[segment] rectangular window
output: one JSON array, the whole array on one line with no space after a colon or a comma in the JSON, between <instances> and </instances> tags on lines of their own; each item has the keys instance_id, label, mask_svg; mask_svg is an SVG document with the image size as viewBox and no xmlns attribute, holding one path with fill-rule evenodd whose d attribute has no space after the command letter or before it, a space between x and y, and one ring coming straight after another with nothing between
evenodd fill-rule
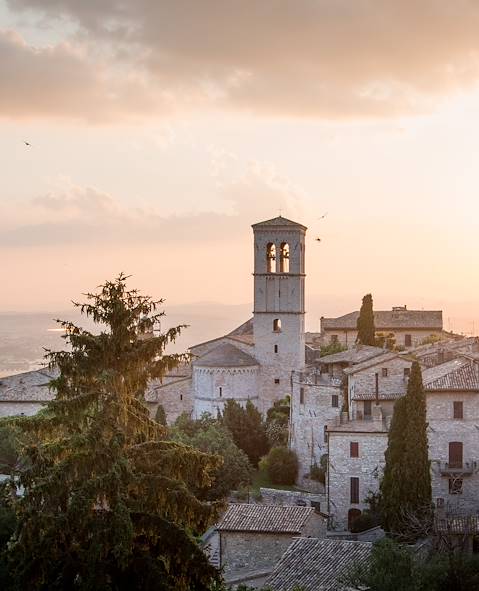
<instances>
[{"instance_id":1,"label":"rectangular window","mask_svg":"<svg viewBox=\"0 0 479 591\"><path fill-rule=\"evenodd\" d=\"M454 401L453 404L453 418L456 419L463 419L463 402L461 401Z\"/></svg>"},{"instance_id":2,"label":"rectangular window","mask_svg":"<svg viewBox=\"0 0 479 591\"><path fill-rule=\"evenodd\" d=\"M279 378L275 378L274 381L275 384L280 384L280 380Z\"/></svg>"},{"instance_id":3,"label":"rectangular window","mask_svg":"<svg viewBox=\"0 0 479 591\"><path fill-rule=\"evenodd\" d=\"M463 442L449 442L449 468L453 468L462 469L463 463Z\"/></svg>"},{"instance_id":4,"label":"rectangular window","mask_svg":"<svg viewBox=\"0 0 479 591\"><path fill-rule=\"evenodd\" d=\"M359 502L359 478L357 477L351 477L350 480L350 500L351 504L358 504Z\"/></svg>"},{"instance_id":5,"label":"rectangular window","mask_svg":"<svg viewBox=\"0 0 479 591\"><path fill-rule=\"evenodd\" d=\"M333 394L332 397L332 407L338 408L339 406L339 398L337 394Z\"/></svg>"},{"instance_id":6,"label":"rectangular window","mask_svg":"<svg viewBox=\"0 0 479 591\"><path fill-rule=\"evenodd\" d=\"M359 456L359 443L357 442L350 442L350 457L353 458L358 458Z\"/></svg>"},{"instance_id":7,"label":"rectangular window","mask_svg":"<svg viewBox=\"0 0 479 591\"><path fill-rule=\"evenodd\" d=\"M222 397L222 387L219 387L219 396Z\"/></svg>"},{"instance_id":8,"label":"rectangular window","mask_svg":"<svg viewBox=\"0 0 479 591\"><path fill-rule=\"evenodd\" d=\"M366 418L370 418L372 415L372 402L371 400L368 400L364 401L364 417Z\"/></svg>"},{"instance_id":9,"label":"rectangular window","mask_svg":"<svg viewBox=\"0 0 479 591\"><path fill-rule=\"evenodd\" d=\"M463 480L460 478L450 478L449 481L449 494L462 494L463 490Z\"/></svg>"},{"instance_id":10,"label":"rectangular window","mask_svg":"<svg viewBox=\"0 0 479 591\"><path fill-rule=\"evenodd\" d=\"M388 375L388 368L382 368L382 377L387 377Z\"/></svg>"},{"instance_id":11,"label":"rectangular window","mask_svg":"<svg viewBox=\"0 0 479 591\"><path fill-rule=\"evenodd\" d=\"M405 346L407 347L411 347L412 345L412 335L408 334L406 334L405 337Z\"/></svg>"},{"instance_id":12,"label":"rectangular window","mask_svg":"<svg viewBox=\"0 0 479 591\"><path fill-rule=\"evenodd\" d=\"M324 443L327 443L328 441L327 425L326 424L323 428L324 439Z\"/></svg>"},{"instance_id":13,"label":"rectangular window","mask_svg":"<svg viewBox=\"0 0 479 591\"><path fill-rule=\"evenodd\" d=\"M300 389L300 404L304 404L304 389L302 386Z\"/></svg>"},{"instance_id":14,"label":"rectangular window","mask_svg":"<svg viewBox=\"0 0 479 591\"><path fill-rule=\"evenodd\" d=\"M278 345L274 345L274 353L278 353Z\"/></svg>"}]
</instances>

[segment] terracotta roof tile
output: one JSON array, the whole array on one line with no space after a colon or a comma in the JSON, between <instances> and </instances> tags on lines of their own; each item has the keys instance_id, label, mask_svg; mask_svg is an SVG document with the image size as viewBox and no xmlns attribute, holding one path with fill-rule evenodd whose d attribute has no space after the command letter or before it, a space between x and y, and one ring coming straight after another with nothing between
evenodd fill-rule
<instances>
[{"instance_id":1,"label":"terracotta roof tile","mask_svg":"<svg viewBox=\"0 0 479 591\"><path fill-rule=\"evenodd\" d=\"M309 518L314 512L314 507L247 504L230 504L226 512L220 522L217 528L220 531L233 531L268 532L300 534Z\"/></svg>"}]
</instances>

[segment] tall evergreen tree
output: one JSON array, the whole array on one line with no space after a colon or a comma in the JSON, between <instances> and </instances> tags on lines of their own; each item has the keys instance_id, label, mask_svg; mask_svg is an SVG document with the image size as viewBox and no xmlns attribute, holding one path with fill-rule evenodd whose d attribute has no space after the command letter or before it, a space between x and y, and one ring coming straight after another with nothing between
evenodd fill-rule
<instances>
[{"instance_id":1,"label":"tall evergreen tree","mask_svg":"<svg viewBox=\"0 0 479 591\"><path fill-rule=\"evenodd\" d=\"M428 450L426 411L426 400L422 382L421 370L418 362L413 362L406 396L396 402L388 440L388 447L385 455L386 464L381 487L382 500L381 504L384 524L388 530L407 537L410 519L422 521L426 524L431 518L432 499L430 465Z\"/></svg>"},{"instance_id":2,"label":"tall evergreen tree","mask_svg":"<svg viewBox=\"0 0 479 591\"><path fill-rule=\"evenodd\" d=\"M364 345L375 346L375 330L373 308L373 300L371 294L368 294L363 297L359 315L357 322L357 328L358 332L357 337L357 342Z\"/></svg>"},{"instance_id":3,"label":"tall evergreen tree","mask_svg":"<svg viewBox=\"0 0 479 591\"><path fill-rule=\"evenodd\" d=\"M249 399L244 409L240 404L230 398L225 405L222 419L224 424L230 431L237 446L245 452L253 466L257 467L259 461L269 450L269 445L265 423L263 422L261 414Z\"/></svg>"},{"instance_id":4,"label":"tall evergreen tree","mask_svg":"<svg viewBox=\"0 0 479 591\"><path fill-rule=\"evenodd\" d=\"M74 305L101 326L101 334L93 334L69 322L61 322L72 350L49 353L50 364L59 369L59 377L51 383L57 398L48 405L48 412L19 422L22 429L35 433L40 443L30 445L25 451L28 460L27 467L17 473L16 484L24 488L24 494L14 503L19 523L11 545L10 556L14 569L15 589L104 591L141 590L205 590L219 577L195 542L194 536L205 530L217 516L217 506L197 499L191 490L208 486L219 462L217 458L164 438L165 428L150 417L143 399L148 380L160 377L184 359L183 355L164 355L164 349L180 332L181 326L145 339L142 335L162 316L156 311L161 302L126 289L126 276L120 275L115 281L106 283L97 294L87 294L87 303Z\"/></svg>"}]
</instances>

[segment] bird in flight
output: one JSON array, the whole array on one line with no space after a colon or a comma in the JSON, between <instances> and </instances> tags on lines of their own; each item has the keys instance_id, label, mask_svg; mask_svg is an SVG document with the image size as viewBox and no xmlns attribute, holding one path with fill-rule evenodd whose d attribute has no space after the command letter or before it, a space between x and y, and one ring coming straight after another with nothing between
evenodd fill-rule
<instances>
[{"instance_id":1,"label":"bird in flight","mask_svg":"<svg viewBox=\"0 0 479 591\"><path fill-rule=\"evenodd\" d=\"M324 214L319 218L317 219L319 220L324 219L328 214L327 212Z\"/></svg>"},{"instance_id":2,"label":"bird in flight","mask_svg":"<svg viewBox=\"0 0 479 591\"><path fill-rule=\"evenodd\" d=\"M28 141L24 141L24 143L27 147L31 147L31 145Z\"/></svg>"},{"instance_id":3,"label":"bird in flight","mask_svg":"<svg viewBox=\"0 0 479 591\"><path fill-rule=\"evenodd\" d=\"M321 242L321 238L317 237L315 240L319 242Z\"/></svg>"}]
</instances>

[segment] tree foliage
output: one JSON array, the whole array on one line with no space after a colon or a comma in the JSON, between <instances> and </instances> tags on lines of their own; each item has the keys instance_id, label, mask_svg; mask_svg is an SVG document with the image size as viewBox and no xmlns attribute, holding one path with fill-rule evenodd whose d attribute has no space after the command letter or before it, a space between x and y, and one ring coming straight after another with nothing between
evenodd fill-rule
<instances>
[{"instance_id":1,"label":"tree foliage","mask_svg":"<svg viewBox=\"0 0 479 591\"><path fill-rule=\"evenodd\" d=\"M162 334L147 339L139 337L163 315L156 310L163 303L126 289L126 277L121 275L115 280L104 284L98 293L85 294L88 302L76 305L99 326L100 334L93 334L69 322L60 322L72 350L48 353L50 364L59 369L59 377L51 382L57 398L48 404L48 413L17 421L20 429L35 434L37 441L24 450L27 466L15 473L16 483L24 488L24 494L13 503L19 522L8 553L14 569L14 588L51 591L67 589L90 590L206 590L218 576L192 537L202 532L217 518L217 505L199 501L191 490L210 485L220 459L166 439L164 427L151 419L143 399L148 380L159 377L185 359L183 355L164 355L165 347L177 337L182 327L173 328Z\"/></svg>"},{"instance_id":2,"label":"tree foliage","mask_svg":"<svg viewBox=\"0 0 479 591\"><path fill-rule=\"evenodd\" d=\"M164 407L160 404L159 403L155 414L155 421L161 425L165 426L167 425L166 414Z\"/></svg>"},{"instance_id":3,"label":"tree foliage","mask_svg":"<svg viewBox=\"0 0 479 591\"><path fill-rule=\"evenodd\" d=\"M371 294L368 294L363 297L359 315L357 322L357 328L358 332L357 337L357 342L363 345L375 346L376 342L375 335L375 330L373 308L373 300Z\"/></svg>"},{"instance_id":4,"label":"tree foliage","mask_svg":"<svg viewBox=\"0 0 479 591\"><path fill-rule=\"evenodd\" d=\"M248 399L245 409L233 399L228 399L225 405L222 417L223 423L231 433L234 441L237 446L245 452L253 466L257 467L260 458L268 452L269 448L269 444L265 424L260 413L251 401Z\"/></svg>"},{"instance_id":5,"label":"tree foliage","mask_svg":"<svg viewBox=\"0 0 479 591\"><path fill-rule=\"evenodd\" d=\"M426 402L419 363L413 362L406 395L396 402L388 438L388 447L385 454L386 463L381 486L381 508L383 523L387 530L406 538L408 534L408 519L413 518L428 521L431 517L432 497L430 467L428 451L426 411Z\"/></svg>"},{"instance_id":6,"label":"tree foliage","mask_svg":"<svg viewBox=\"0 0 479 591\"><path fill-rule=\"evenodd\" d=\"M225 497L234 489L251 482L252 469L247 456L234 442L231 433L220 421L212 419L209 415L204 416L198 420L194 421L185 417L180 417L171 430L171 435L173 439L189 445L204 452L215 454L223 458L223 462L213 473L213 482L207 489L199 491L200 495L210 499L221 499Z\"/></svg>"},{"instance_id":7,"label":"tree foliage","mask_svg":"<svg viewBox=\"0 0 479 591\"><path fill-rule=\"evenodd\" d=\"M275 401L272 407L267 411L266 424L266 430L270 446L285 446L288 444L289 434L289 426L291 406L291 400L289 395L282 399Z\"/></svg>"},{"instance_id":8,"label":"tree foliage","mask_svg":"<svg viewBox=\"0 0 479 591\"><path fill-rule=\"evenodd\" d=\"M298 459L295 452L285 447L273 447L262 462L266 468L269 478L273 484L277 484L290 485L295 484L298 472Z\"/></svg>"}]
</instances>

